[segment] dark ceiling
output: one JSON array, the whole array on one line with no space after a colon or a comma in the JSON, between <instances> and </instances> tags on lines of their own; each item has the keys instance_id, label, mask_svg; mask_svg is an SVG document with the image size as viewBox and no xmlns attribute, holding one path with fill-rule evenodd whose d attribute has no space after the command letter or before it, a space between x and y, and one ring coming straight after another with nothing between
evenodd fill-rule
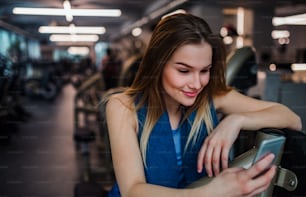
<instances>
[{"instance_id":1,"label":"dark ceiling","mask_svg":"<svg viewBox=\"0 0 306 197\"><path fill-rule=\"evenodd\" d=\"M306 11L306 5L305 1L297 0L293 1L255 0L241 1L243 0L225 0L221 1L205 0L136 0L70 0L72 9L75 8L94 8L98 9L105 8L120 8L123 14L118 18L104 17L74 17L73 22L76 26L104 26L106 29L106 34L101 36L101 40L109 40L119 36L124 33L124 29L132 27L138 21L145 16L149 16L158 11L167 12L178 7L184 7L193 4L198 3L217 4L226 7L244 6L247 7L255 7L274 6L275 8L279 8L277 14L282 15L286 12L299 13ZM38 27L42 25L48 25L52 24L61 25L69 25L64 16L31 16L13 15L12 12L13 7L28 7L63 8L63 0L0 0L0 26L28 34L28 35L42 39L47 39L46 35L42 35L38 33ZM155 20L151 16L150 20Z\"/></svg>"},{"instance_id":2,"label":"dark ceiling","mask_svg":"<svg viewBox=\"0 0 306 197\"><path fill-rule=\"evenodd\" d=\"M72 23L78 26L104 26L106 29L106 34L102 36L105 39L110 39L120 34L123 28L127 27L146 15L161 8L172 2L168 0L70 0L71 6L72 9L77 8L81 9L86 8L93 8L97 9L108 8L121 8L122 14L119 18L111 17L80 17L74 16ZM63 8L63 0L13 0L15 1L7 0L0 0L0 23L8 28L12 28L17 27L21 31L29 32L33 36L43 36L38 34L38 27L42 25L48 25L52 24L61 25L69 25L64 16L40 16L18 15L11 14L14 7L31 7L54 8Z\"/></svg>"}]
</instances>

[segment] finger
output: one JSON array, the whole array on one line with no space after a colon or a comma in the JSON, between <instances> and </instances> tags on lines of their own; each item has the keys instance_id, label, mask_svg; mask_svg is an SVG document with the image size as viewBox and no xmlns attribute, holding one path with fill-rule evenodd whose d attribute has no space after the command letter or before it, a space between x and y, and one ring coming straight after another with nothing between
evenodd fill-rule
<instances>
[{"instance_id":1,"label":"finger","mask_svg":"<svg viewBox=\"0 0 306 197\"><path fill-rule=\"evenodd\" d=\"M260 193L266 190L270 185L272 180L275 175L276 171L276 166L273 166L267 170L262 176L259 176L251 181L249 186L254 189L253 190L251 194L251 196L252 196L256 194Z\"/></svg>"},{"instance_id":2,"label":"finger","mask_svg":"<svg viewBox=\"0 0 306 197\"><path fill-rule=\"evenodd\" d=\"M213 150L212 146L208 146L206 151L205 154L204 158L205 168L208 176L211 177L213 176L212 169L212 154Z\"/></svg>"},{"instance_id":3,"label":"finger","mask_svg":"<svg viewBox=\"0 0 306 197\"><path fill-rule=\"evenodd\" d=\"M269 168L275 156L273 154L269 154L263 158L255 163L247 172L249 174L247 175L253 178L257 176L261 173L265 171L265 170Z\"/></svg>"},{"instance_id":4,"label":"finger","mask_svg":"<svg viewBox=\"0 0 306 197\"><path fill-rule=\"evenodd\" d=\"M204 143L201 148L198 154L197 165L197 169L198 173L201 173L203 169L204 159L205 154L207 147L206 143Z\"/></svg>"},{"instance_id":5,"label":"finger","mask_svg":"<svg viewBox=\"0 0 306 197\"><path fill-rule=\"evenodd\" d=\"M222 168L223 170L228 168L229 152L229 148L224 147L222 150L221 154Z\"/></svg>"},{"instance_id":6,"label":"finger","mask_svg":"<svg viewBox=\"0 0 306 197\"><path fill-rule=\"evenodd\" d=\"M212 157L212 162L214 175L218 175L220 172L220 156L221 148L222 147L218 146L215 148L214 149Z\"/></svg>"}]
</instances>

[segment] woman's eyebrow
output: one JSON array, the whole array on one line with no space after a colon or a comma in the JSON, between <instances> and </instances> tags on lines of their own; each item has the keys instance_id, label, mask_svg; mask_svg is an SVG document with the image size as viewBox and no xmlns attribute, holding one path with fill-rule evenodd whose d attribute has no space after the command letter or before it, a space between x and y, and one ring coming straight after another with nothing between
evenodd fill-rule
<instances>
[{"instance_id":1,"label":"woman's eyebrow","mask_svg":"<svg viewBox=\"0 0 306 197\"><path fill-rule=\"evenodd\" d=\"M181 62L175 62L175 64L182 65L188 67L193 67L185 63Z\"/></svg>"},{"instance_id":2,"label":"woman's eyebrow","mask_svg":"<svg viewBox=\"0 0 306 197\"><path fill-rule=\"evenodd\" d=\"M183 62L175 62L175 64L182 65L189 68L191 68L193 67ZM210 64L204 67L202 68L205 69L210 68L212 65L213 64Z\"/></svg>"}]
</instances>

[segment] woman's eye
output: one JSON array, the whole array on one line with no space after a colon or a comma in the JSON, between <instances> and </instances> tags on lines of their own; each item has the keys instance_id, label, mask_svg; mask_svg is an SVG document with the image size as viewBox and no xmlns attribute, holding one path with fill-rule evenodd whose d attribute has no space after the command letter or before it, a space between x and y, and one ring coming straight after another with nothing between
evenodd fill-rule
<instances>
[{"instance_id":1,"label":"woman's eye","mask_svg":"<svg viewBox=\"0 0 306 197\"><path fill-rule=\"evenodd\" d=\"M181 73L188 73L189 71L190 70L182 69L177 70Z\"/></svg>"},{"instance_id":2,"label":"woman's eye","mask_svg":"<svg viewBox=\"0 0 306 197\"><path fill-rule=\"evenodd\" d=\"M210 68L206 69L205 69L200 72L205 73L206 73L210 71Z\"/></svg>"}]
</instances>

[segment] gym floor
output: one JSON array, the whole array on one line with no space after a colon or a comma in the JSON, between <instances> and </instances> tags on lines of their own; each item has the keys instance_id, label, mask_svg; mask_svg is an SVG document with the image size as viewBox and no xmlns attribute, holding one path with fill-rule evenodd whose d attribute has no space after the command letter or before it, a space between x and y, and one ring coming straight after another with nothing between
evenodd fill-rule
<instances>
[{"instance_id":1,"label":"gym floor","mask_svg":"<svg viewBox=\"0 0 306 197\"><path fill-rule=\"evenodd\" d=\"M17 125L18 129L12 133L11 137L8 143L0 143L0 197L41 197L70 197L74 195L74 188L76 184L82 181L83 163L83 159L79 149L74 142L73 135L74 124L73 119L73 102L75 90L71 85L65 85L55 101L51 102L45 101L28 101L24 108L31 114L27 121L12 123ZM92 143L90 143L90 157L91 167L94 169L102 168L100 176L96 176L97 183L103 187L108 187L112 182L112 178L103 176L103 166L105 162L101 156L101 143L97 139Z\"/></svg>"}]
</instances>

